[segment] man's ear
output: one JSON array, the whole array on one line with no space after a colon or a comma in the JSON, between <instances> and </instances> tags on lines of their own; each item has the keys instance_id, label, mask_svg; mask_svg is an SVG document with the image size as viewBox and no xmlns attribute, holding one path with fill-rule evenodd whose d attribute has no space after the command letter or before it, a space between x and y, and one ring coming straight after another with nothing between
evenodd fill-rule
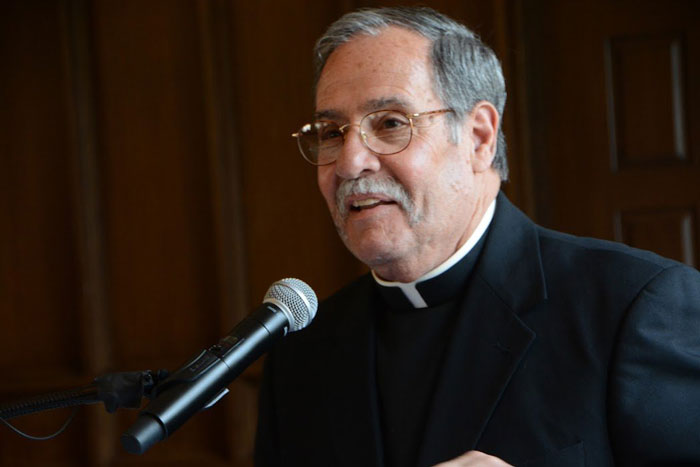
<instances>
[{"instance_id":1,"label":"man's ear","mask_svg":"<svg viewBox=\"0 0 700 467\"><path fill-rule=\"evenodd\" d=\"M492 103L485 101L479 101L473 108L469 115L468 122L469 135L474 145L471 156L471 162L475 172L482 172L489 169L496 153L497 145L497 138L500 119L498 112Z\"/></svg>"}]
</instances>

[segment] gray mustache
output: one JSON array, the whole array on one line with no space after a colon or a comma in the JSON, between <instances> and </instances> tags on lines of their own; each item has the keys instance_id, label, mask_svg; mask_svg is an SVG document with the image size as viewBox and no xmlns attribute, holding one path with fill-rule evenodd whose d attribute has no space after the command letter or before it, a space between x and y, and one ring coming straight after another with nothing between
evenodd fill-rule
<instances>
[{"instance_id":1,"label":"gray mustache","mask_svg":"<svg viewBox=\"0 0 700 467\"><path fill-rule=\"evenodd\" d=\"M415 213L414 204L407 191L398 181L391 177L379 178L363 178L348 180L344 180L339 186L336 192L336 203L338 212L344 220L349 212L345 202L346 198L351 195L359 195L382 194L387 196L396 201L399 205L409 216L409 220L413 220Z\"/></svg>"}]
</instances>

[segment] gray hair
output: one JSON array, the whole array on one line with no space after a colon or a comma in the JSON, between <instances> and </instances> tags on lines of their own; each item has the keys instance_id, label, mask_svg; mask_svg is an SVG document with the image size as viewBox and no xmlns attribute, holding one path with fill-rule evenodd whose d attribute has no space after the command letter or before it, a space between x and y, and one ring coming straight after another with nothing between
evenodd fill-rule
<instances>
[{"instance_id":1,"label":"gray hair","mask_svg":"<svg viewBox=\"0 0 700 467\"><path fill-rule=\"evenodd\" d=\"M500 63L493 50L483 43L477 35L465 26L430 8L424 7L386 7L362 9L346 14L332 24L316 44L314 50L314 64L315 68L314 89L328 58L335 49L359 34L375 36L388 26L397 26L417 33L432 41L431 59L433 66L435 92L445 105L454 110L452 121L452 138L456 143L459 139L458 126L478 102L483 100L492 103L502 117L506 100L505 83ZM498 130L497 149L492 165L503 181L508 179L505 139L501 125Z\"/></svg>"}]
</instances>

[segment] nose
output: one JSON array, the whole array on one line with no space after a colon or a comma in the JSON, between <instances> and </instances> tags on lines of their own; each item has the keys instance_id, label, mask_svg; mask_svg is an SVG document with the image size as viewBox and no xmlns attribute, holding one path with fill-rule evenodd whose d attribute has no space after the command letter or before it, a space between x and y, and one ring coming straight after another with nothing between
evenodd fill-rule
<instances>
[{"instance_id":1,"label":"nose","mask_svg":"<svg viewBox=\"0 0 700 467\"><path fill-rule=\"evenodd\" d=\"M344 179L354 179L372 172L376 172L380 169L381 165L379 157L368 149L363 142L359 127L354 125L346 130L343 146L335 163L335 171L337 176Z\"/></svg>"}]
</instances>

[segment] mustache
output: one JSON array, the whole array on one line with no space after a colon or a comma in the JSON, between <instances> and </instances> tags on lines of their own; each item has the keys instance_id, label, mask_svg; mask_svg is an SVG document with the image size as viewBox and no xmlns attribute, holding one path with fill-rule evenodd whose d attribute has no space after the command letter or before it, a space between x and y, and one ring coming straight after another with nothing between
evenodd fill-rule
<instances>
[{"instance_id":1,"label":"mustache","mask_svg":"<svg viewBox=\"0 0 700 467\"><path fill-rule=\"evenodd\" d=\"M392 177L374 178L364 178L345 180L337 187L335 200L338 212L344 220L348 213L348 209L345 199L351 195L357 195L380 194L388 196L392 199L406 212L409 217L409 222L415 222L416 213L415 204L408 193L404 186Z\"/></svg>"}]
</instances>

